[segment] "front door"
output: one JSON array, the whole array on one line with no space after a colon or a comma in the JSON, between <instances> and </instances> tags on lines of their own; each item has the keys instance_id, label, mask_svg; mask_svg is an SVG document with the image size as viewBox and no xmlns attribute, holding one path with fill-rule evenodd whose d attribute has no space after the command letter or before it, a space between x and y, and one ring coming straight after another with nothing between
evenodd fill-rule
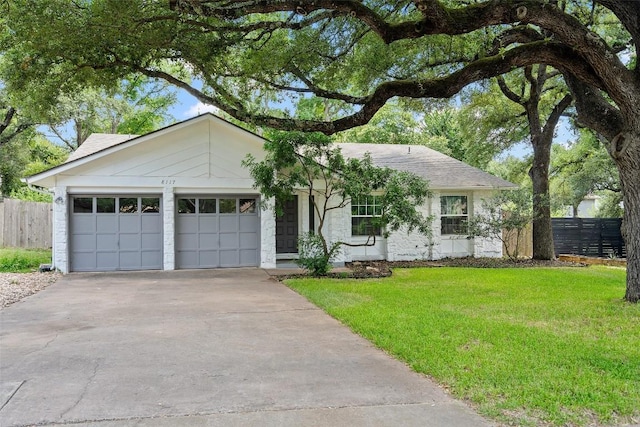
<instances>
[{"instance_id":1,"label":"front door","mask_svg":"<svg viewBox=\"0 0 640 427\"><path fill-rule=\"evenodd\" d=\"M294 195L293 199L285 202L283 208L283 215L276 218L276 254L285 254L289 253L294 254L298 253L297 247L298 231L298 197Z\"/></svg>"}]
</instances>

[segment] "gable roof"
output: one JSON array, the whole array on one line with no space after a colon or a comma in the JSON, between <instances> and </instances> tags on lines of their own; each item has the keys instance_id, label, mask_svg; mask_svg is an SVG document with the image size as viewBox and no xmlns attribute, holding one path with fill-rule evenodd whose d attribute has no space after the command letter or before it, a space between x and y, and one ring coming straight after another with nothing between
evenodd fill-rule
<instances>
[{"instance_id":1,"label":"gable roof","mask_svg":"<svg viewBox=\"0 0 640 427\"><path fill-rule=\"evenodd\" d=\"M411 172L428 180L431 189L460 189L469 190L518 188L516 185L425 146L417 145L355 143L340 143L343 155L350 158L361 158L368 152L371 156L373 164L380 167L387 167L397 170Z\"/></svg>"},{"instance_id":2,"label":"gable roof","mask_svg":"<svg viewBox=\"0 0 640 427\"><path fill-rule=\"evenodd\" d=\"M516 185L427 147L418 145L379 144L361 143L337 143L345 157L354 158L362 158L365 153L369 153L375 165L414 173L428 180L432 189L470 190L479 189L499 189L516 188ZM145 135L93 134L75 151L71 154L65 163L30 177L23 179L29 183L49 183L52 177L69 169L109 154L150 139L162 134L202 120L214 120L237 128L263 140L262 137L210 113L206 113L201 115L163 128Z\"/></svg>"},{"instance_id":3,"label":"gable roof","mask_svg":"<svg viewBox=\"0 0 640 427\"><path fill-rule=\"evenodd\" d=\"M142 142L147 141L156 137L191 125L206 120L213 121L223 125L238 129L254 137L264 141L264 138L251 131L244 129L233 123L211 113L205 113L198 116L179 122L169 125L165 127L140 136L136 135L106 134L92 134L78 149L74 151L64 163L39 173L22 179L22 181L31 184L48 187L54 186L52 179L57 175L78 166Z\"/></svg>"},{"instance_id":4,"label":"gable roof","mask_svg":"<svg viewBox=\"0 0 640 427\"><path fill-rule=\"evenodd\" d=\"M65 162L66 163L82 158L110 147L127 141L138 137L139 135L106 134L106 133L92 133L77 149L71 153L69 157Z\"/></svg>"}]
</instances>

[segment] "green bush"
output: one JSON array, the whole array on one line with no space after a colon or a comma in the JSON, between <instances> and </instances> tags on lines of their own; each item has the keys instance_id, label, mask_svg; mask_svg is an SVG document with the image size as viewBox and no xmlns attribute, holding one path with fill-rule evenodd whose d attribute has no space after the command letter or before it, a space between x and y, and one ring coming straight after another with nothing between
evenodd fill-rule
<instances>
[{"instance_id":1,"label":"green bush","mask_svg":"<svg viewBox=\"0 0 640 427\"><path fill-rule=\"evenodd\" d=\"M326 276L331 268L331 262L335 256L339 253L340 243L333 243L325 252L324 243L321 236L313 233L306 233L298 238L298 248L299 258L296 262L300 267L306 269L314 276Z\"/></svg>"},{"instance_id":2,"label":"green bush","mask_svg":"<svg viewBox=\"0 0 640 427\"><path fill-rule=\"evenodd\" d=\"M0 272L27 272L37 270L40 264L51 263L51 250L39 249L0 248Z\"/></svg>"}]
</instances>

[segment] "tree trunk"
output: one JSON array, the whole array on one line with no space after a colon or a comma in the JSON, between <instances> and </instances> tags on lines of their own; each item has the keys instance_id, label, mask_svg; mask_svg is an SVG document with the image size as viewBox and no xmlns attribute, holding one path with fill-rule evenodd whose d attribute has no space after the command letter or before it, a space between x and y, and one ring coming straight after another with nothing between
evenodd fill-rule
<instances>
[{"instance_id":1,"label":"tree trunk","mask_svg":"<svg viewBox=\"0 0 640 427\"><path fill-rule=\"evenodd\" d=\"M618 167L623 194L624 210L622 233L625 242L627 254L627 283L625 301L636 303L640 301L640 128L632 134L628 133L615 144L621 146L613 150L622 149L618 156L614 151L612 155Z\"/></svg>"},{"instance_id":2,"label":"tree trunk","mask_svg":"<svg viewBox=\"0 0 640 427\"><path fill-rule=\"evenodd\" d=\"M533 259L548 260L554 259L554 252L549 193L550 142L546 143L537 138L532 137L532 142L534 154L532 167L529 172L533 187L533 225L532 229L533 239Z\"/></svg>"}]
</instances>

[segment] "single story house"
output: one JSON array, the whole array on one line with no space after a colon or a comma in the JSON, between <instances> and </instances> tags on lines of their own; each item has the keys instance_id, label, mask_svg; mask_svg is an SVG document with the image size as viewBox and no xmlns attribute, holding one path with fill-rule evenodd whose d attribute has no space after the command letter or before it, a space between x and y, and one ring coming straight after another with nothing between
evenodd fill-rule
<instances>
[{"instance_id":1,"label":"single story house","mask_svg":"<svg viewBox=\"0 0 640 427\"><path fill-rule=\"evenodd\" d=\"M141 136L93 134L63 164L25 179L31 185L52 189L54 194L53 266L63 272L234 267L247 266L274 268L279 260L296 258L296 239L299 233L312 229L317 223L304 190L288 205L283 216L277 219L272 211L260 209L262 198L254 188L249 171L240 164L250 152L257 160L264 157L263 138L208 113ZM461 227L465 220L481 210L481 201L497 189L508 189L514 185L426 147L388 144L340 144L346 157L358 157L369 151L375 164L414 172L429 180L434 196L420 209L434 217L432 240L415 233L398 232L377 240L375 246L346 248L335 262L373 259L406 260L469 256L502 257L501 242L490 239L468 239ZM354 224L375 212L375 196L357 205L333 211L324 231L330 240L350 240L354 243L367 238L357 234Z\"/></svg>"}]
</instances>

